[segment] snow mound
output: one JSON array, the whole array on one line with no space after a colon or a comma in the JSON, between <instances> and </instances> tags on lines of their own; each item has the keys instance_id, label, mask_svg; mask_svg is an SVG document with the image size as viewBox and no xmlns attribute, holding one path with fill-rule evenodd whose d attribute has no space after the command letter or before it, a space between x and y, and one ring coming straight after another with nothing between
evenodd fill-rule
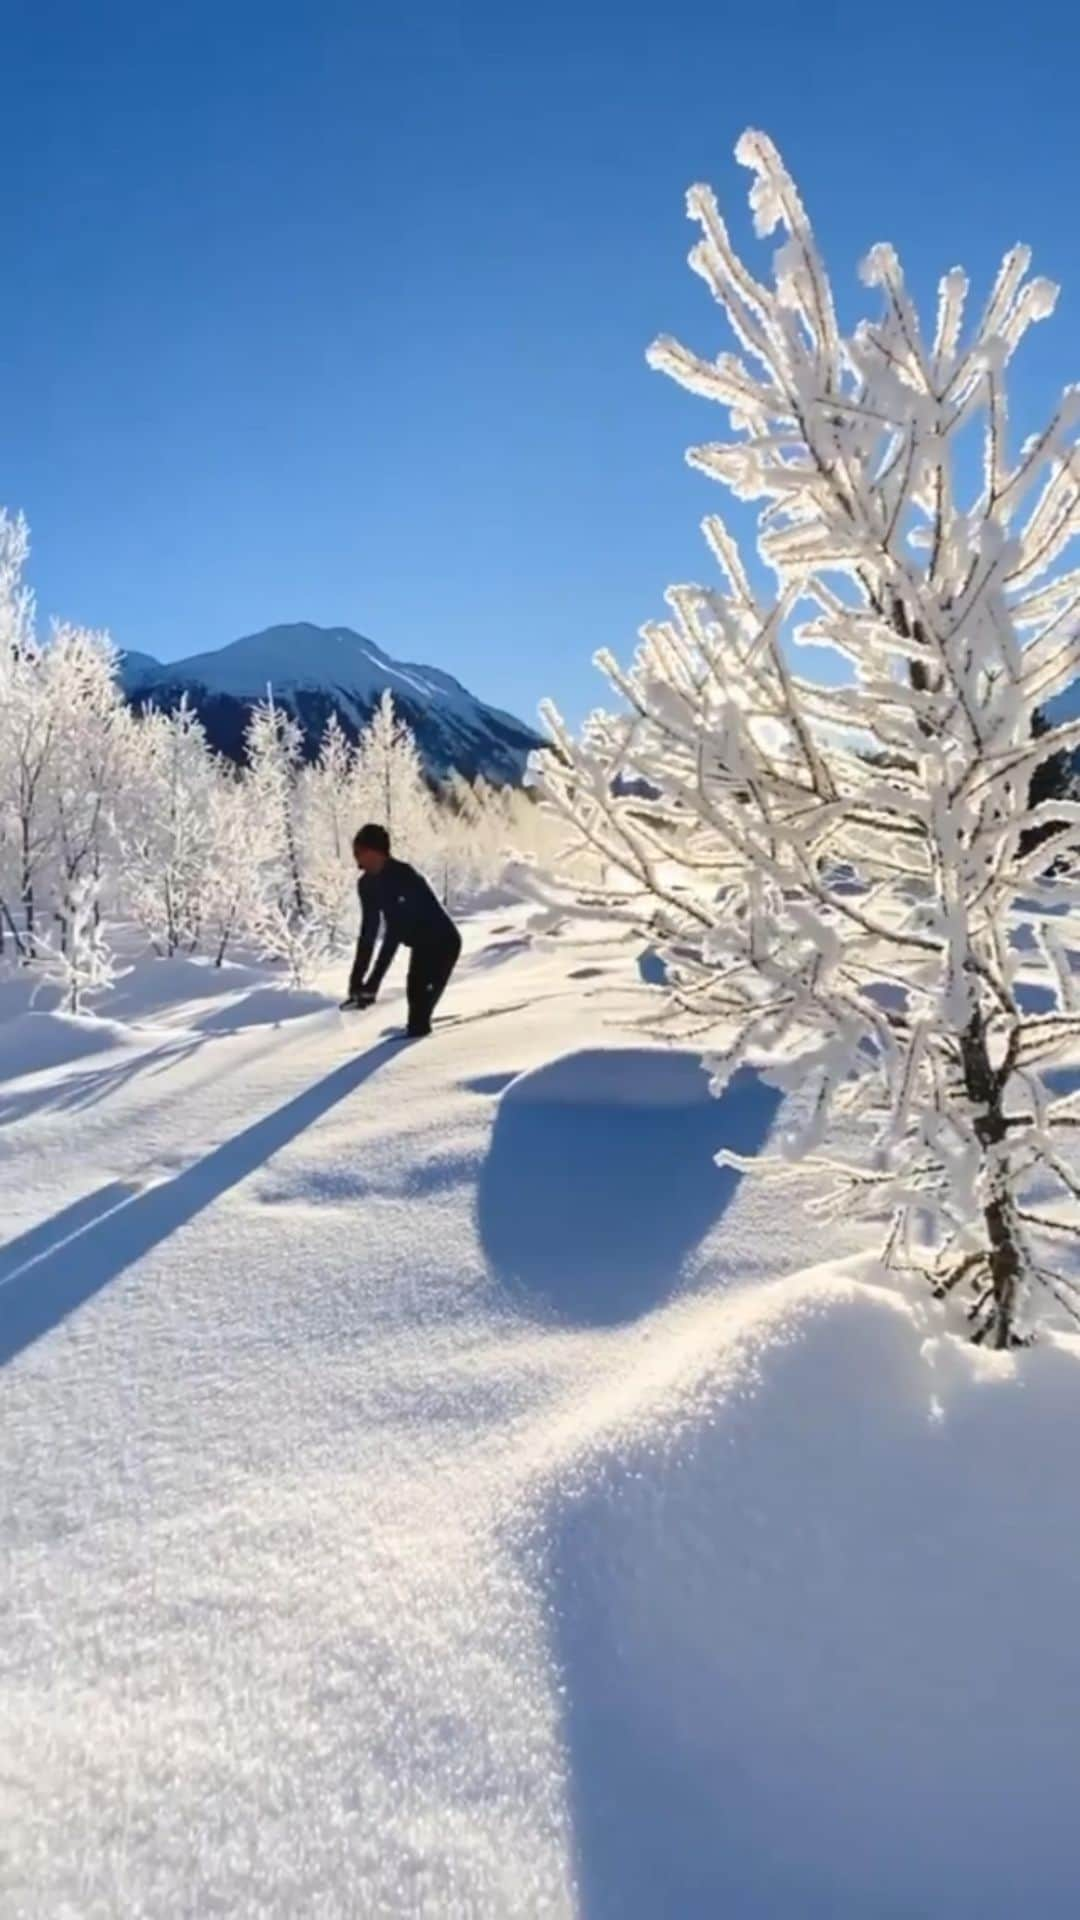
<instances>
[{"instance_id":1,"label":"snow mound","mask_svg":"<svg viewBox=\"0 0 1080 1920\"><path fill-rule=\"evenodd\" d=\"M640 1048L578 1051L515 1079L503 1092L478 1188L478 1224L491 1271L535 1310L581 1324L611 1324L635 1318L663 1302L677 1285L684 1262L729 1204L739 1182L736 1173L715 1167L714 1156L725 1145L752 1153L764 1142L776 1111L779 1097L752 1074L739 1075L721 1100L712 1099L697 1055Z\"/></svg>"},{"instance_id":2,"label":"snow mound","mask_svg":"<svg viewBox=\"0 0 1080 1920\"><path fill-rule=\"evenodd\" d=\"M936 1912L957 1920L1008 1920L1023 1910L1053 1920L1076 1910L1071 1819L1077 1779L1075 1728L1063 1705L1080 1691L1080 1560L1070 1548L1080 1516L1074 1465L1080 1443L1080 1343L1061 1341L1014 1362L926 1336L920 1312L873 1288L816 1300L789 1282L789 1314L750 1335L692 1436L672 1445L676 1411L654 1405L634 1444L622 1425L619 1448L563 1502L551 1545L553 1627L562 1681L581 1912L594 1920L652 1920L656 1914L733 1914L744 1920L898 1920Z\"/></svg>"},{"instance_id":3,"label":"snow mound","mask_svg":"<svg viewBox=\"0 0 1080 1920\"><path fill-rule=\"evenodd\" d=\"M267 968L228 962L218 967L205 957L179 955L167 958L141 953L120 977L109 998L109 1005L121 1019L131 1022L155 1020L164 1013L168 1024L182 1022L191 1006L211 1000L220 1002L224 997L267 982Z\"/></svg>"},{"instance_id":4,"label":"snow mound","mask_svg":"<svg viewBox=\"0 0 1080 1920\"><path fill-rule=\"evenodd\" d=\"M255 1026L277 1026L292 1020L331 1010L336 1003L329 995L313 990L292 988L282 985L264 985L244 993L236 999L228 1000L197 1018L192 1024L202 1033L222 1033L238 1031Z\"/></svg>"},{"instance_id":5,"label":"snow mound","mask_svg":"<svg viewBox=\"0 0 1080 1920\"><path fill-rule=\"evenodd\" d=\"M75 1016L53 1011L29 1011L0 1021L0 1082L59 1067L84 1057L114 1049L126 1043L127 1036L123 1027L115 1021L85 1016Z\"/></svg>"}]
</instances>

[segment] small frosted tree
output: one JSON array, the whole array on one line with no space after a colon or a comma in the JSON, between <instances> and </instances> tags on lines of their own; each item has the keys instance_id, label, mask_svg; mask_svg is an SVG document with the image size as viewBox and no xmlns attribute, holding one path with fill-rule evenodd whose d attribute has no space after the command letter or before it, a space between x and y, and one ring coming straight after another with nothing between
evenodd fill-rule
<instances>
[{"instance_id":1,"label":"small frosted tree","mask_svg":"<svg viewBox=\"0 0 1080 1920\"><path fill-rule=\"evenodd\" d=\"M22 577L29 551L29 536L25 520L0 510L0 904L3 921L21 959L32 960L38 954L41 882L54 851L55 818L49 807L49 785L56 762L59 709L50 696L42 649L36 633L34 600Z\"/></svg>"},{"instance_id":2,"label":"small frosted tree","mask_svg":"<svg viewBox=\"0 0 1080 1920\"><path fill-rule=\"evenodd\" d=\"M212 799L215 781L214 761L203 725L185 697L169 714L150 709L137 723L133 770L123 833L127 888L131 910L158 953L165 956L194 951L202 933L216 852Z\"/></svg>"},{"instance_id":3,"label":"small frosted tree","mask_svg":"<svg viewBox=\"0 0 1080 1920\"><path fill-rule=\"evenodd\" d=\"M0 511L0 924L21 960L60 967L75 1005L84 987L107 984L101 903L114 861L117 806L123 785L131 721L114 679L115 654L107 638L69 625L56 625L46 641L37 636L34 601L22 578L29 546L25 522ZM94 950L78 954L74 948L87 939Z\"/></svg>"},{"instance_id":4,"label":"small frosted tree","mask_svg":"<svg viewBox=\"0 0 1080 1920\"><path fill-rule=\"evenodd\" d=\"M336 714L331 714L322 736L317 759L303 774L302 830L308 893L312 910L323 925L328 945L335 948L354 913L355 870L351 851L352 837L361 822L355 818L355 753Z\"/></svg>"},{"instance_id":5,"label":"small frosted tree","mask_svg":"<svg viewBox=\"0 0 1080 1920\"><path fill-rule=\"evenodd\" d=\"M480 779L472 783L454 771L439 792L433 814L433 850L431 862L440 895L447 906L461 903L482 884L491 880L498 864L499 835L492 825L498 795Z\"/></svg>"},{"instance_id":6,"label":"small frosted tree","mask_svg":"<svg viewBox=\"0 0 1080 1920\"><path fill-rule=\"evenodd\" d=\"M41 956L46 974L60 986L66 1012L78 1014L84 1011L87 999L106 992L113 986L116 976L114 958L101 915L98 885L91 870L84 868L67 877L64 890L64 932L61 944L47 947Z\"/></svg>"},{"instance_id":7,"label":"small frosted tree","mask_svg":"<svg viewBox=\"0 0 1080 1920\"><path fill-rule=\"evenodd\" d=\"M53 745L42 795L52 855L50 875L53 918L73 1008L83 992L111 985L111 965L103 922L106 889L116 877L118 815L128 785L135 727L115 679L115 651L106 636L60 625L43 651L39 665L41 698L50 714Z\"/></svg>"},{"instance_id":8,"label":"small frosted tree","mask_svg":"<svg viewBox=\"0 0 1080 1920\"><path fill-rule=\"evenodd\" d=\"M267 878L263 862L265 836L262 824L256 819L250 780L223 759L214 763L208 806L210 852L201 920L208 954L216 968L223 967L230 951L246 939L258 941Z\"/></svg>"},{"instance_id":9,"label":"small frosted tree","mask_svg":"<svg viewBox=\"0 0 1080 1920\"><path fill-rule=\"evenodd\" d=\"M422 859L432 831L431 799L424 775L423 765L412 730L398 717L390 691L386 691L358 741L354 777L354 791L360 810L387 828L396 852L406 859Z\"/></svg>"},{"instance_id":10,"label":"small frosted tree","mask_svg":"<svg viewBox=\"0 0 1080 1920\"><path fill-rule=\"evenodd\" d=\"M1075 392L1015 451L1007 407L1010 361L1029 325L1052 312L1054 288L1028 276L1028 250L1008 254L980 317L965 337L966 277L956 268L941 281L935 327L925 334L891 247L875 246L862 272L882 311L843 336L828 277L796 189L767 138L749 132L736 151L752 172L757 233L783 232L770 279L759 278L736 252L710 191L695 187L688 205L703 234L690 259L725 314L740 350L708 360L665 338L651 349L651 363L730 414L733 438L693 449L690 461L760 511L757 566L716 517L704 526L724 584L670 589L670 619L647 626L631 670L599 656L622 707L593 717L577 742L551 709L545 791L607 872L606 903L665 950L671 1023L707 1051L717 1091L745 1063L786 1089L814 1089L805 1125L751 1165L782 1180L816 1169L818 1209L882 1220L886 1261L925 1274L938 1297L963 1302L973 1335L1000 1348L1029 1333L1039 1296L1077 1315L1080 1290L1062 1255L1075 1226L1080 1187L1067 1147L1080 1119L1080 1094L1053 1092L1045 1074L1080 1040L1080 994L1069 951L1080 945L1080 803L1032 796L1037 769L1080 743L1080 722L1032 735L1034 715L1080 672L1080 574L1064 558L1080 522ZM831 685L799 666L800 642L834 650L841 674ZM981 475L968 454L982 440Z\"/></svg>"},{"instance_id":11,"label":"small frosted tree","mask_svg":"<svg viewBox=\"0 0 1080 1920\"><path fill-rule=\"evenodd\" d=\"M326 951L326 933L312 905L303 864L303 759L301 730L294 717L269 697L252 712L246 739L251 857L255 882L252 931L265 954L285 961L294 985L302 984Z\"/></svg>"}]
</instances>

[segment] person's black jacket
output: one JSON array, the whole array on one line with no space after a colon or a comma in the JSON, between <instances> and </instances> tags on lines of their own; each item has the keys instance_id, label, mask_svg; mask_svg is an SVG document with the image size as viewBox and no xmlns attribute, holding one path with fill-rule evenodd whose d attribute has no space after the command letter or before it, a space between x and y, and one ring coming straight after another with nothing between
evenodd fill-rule
<instances>
[{"instance_id":1,"label":"person's black jacket","mask_svg":"<svg viewBox=\"0 0 1080 1920\"><path fill-rule=\"evenodd\" d=\"M361 927L349 985L351 996L363 986L375 993L400 945L439 948L457 941L457 929L425 879L408 864L390 857L380 872L362 875L357 887L361 910ZM370 976L366 978L381 921L384 935L378 958Z\"/></svg>"}]
</instances>

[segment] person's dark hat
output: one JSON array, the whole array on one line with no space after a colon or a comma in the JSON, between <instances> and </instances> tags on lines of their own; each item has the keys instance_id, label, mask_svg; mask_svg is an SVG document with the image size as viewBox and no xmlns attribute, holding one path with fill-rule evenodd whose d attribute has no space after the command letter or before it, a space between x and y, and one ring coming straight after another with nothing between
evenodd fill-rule
<instances>
[{"instance_id":1,"label":"person's dark hat","mask_svg":"<svg viewBox=\"0 0 1080 1920\"><path fill-rule=\"evenodd\" d=\"M353 845L354 849L366 849L389 856L390 850L390 839L386 828L378 824L370 823L362 827L354 836Z\"/></svg>"}]
</instances>

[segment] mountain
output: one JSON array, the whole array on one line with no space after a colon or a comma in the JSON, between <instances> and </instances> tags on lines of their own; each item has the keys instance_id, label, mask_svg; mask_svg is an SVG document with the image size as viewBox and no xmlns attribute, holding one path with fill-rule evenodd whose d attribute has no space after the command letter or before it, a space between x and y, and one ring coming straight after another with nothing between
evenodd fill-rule
<instances>
[{"instance_id":1,"label":"mountain","mask_svg":"<svg viewBox=\"0 0 1080 1920\"><path fill-rule=\"evenodd\" d=\"M303 623L269 628L221 648L164 664L136 651L120 654L120 681L132 706L173 709L185 695L200 717L215 748L239 762L251 708L271 690L276 702L291 709L303 728L307 753L313 755L330 714L335 713L351 739L363 728L385 691L391 692L396 709L413 730L430 776L441 779L454 769L470 778L481 775L491 782L520 784L530 752L541 743L540 736L517 718L480 701L451 676L435 668L397 662L367 638L347 628L326 629Z\"/></svg>"},{"instance_id":2,"label":"mountain","mask_svg":"<svg viewBox=\"0 0 1080 1920\"><path fill-rule=\"evenodd\" d=\"M145 653L134 651L127 651L120 654L120 677L125 691L130 698L138 687L153 680L166 671L156 659Z\"/></svg>"}]
</instances>

